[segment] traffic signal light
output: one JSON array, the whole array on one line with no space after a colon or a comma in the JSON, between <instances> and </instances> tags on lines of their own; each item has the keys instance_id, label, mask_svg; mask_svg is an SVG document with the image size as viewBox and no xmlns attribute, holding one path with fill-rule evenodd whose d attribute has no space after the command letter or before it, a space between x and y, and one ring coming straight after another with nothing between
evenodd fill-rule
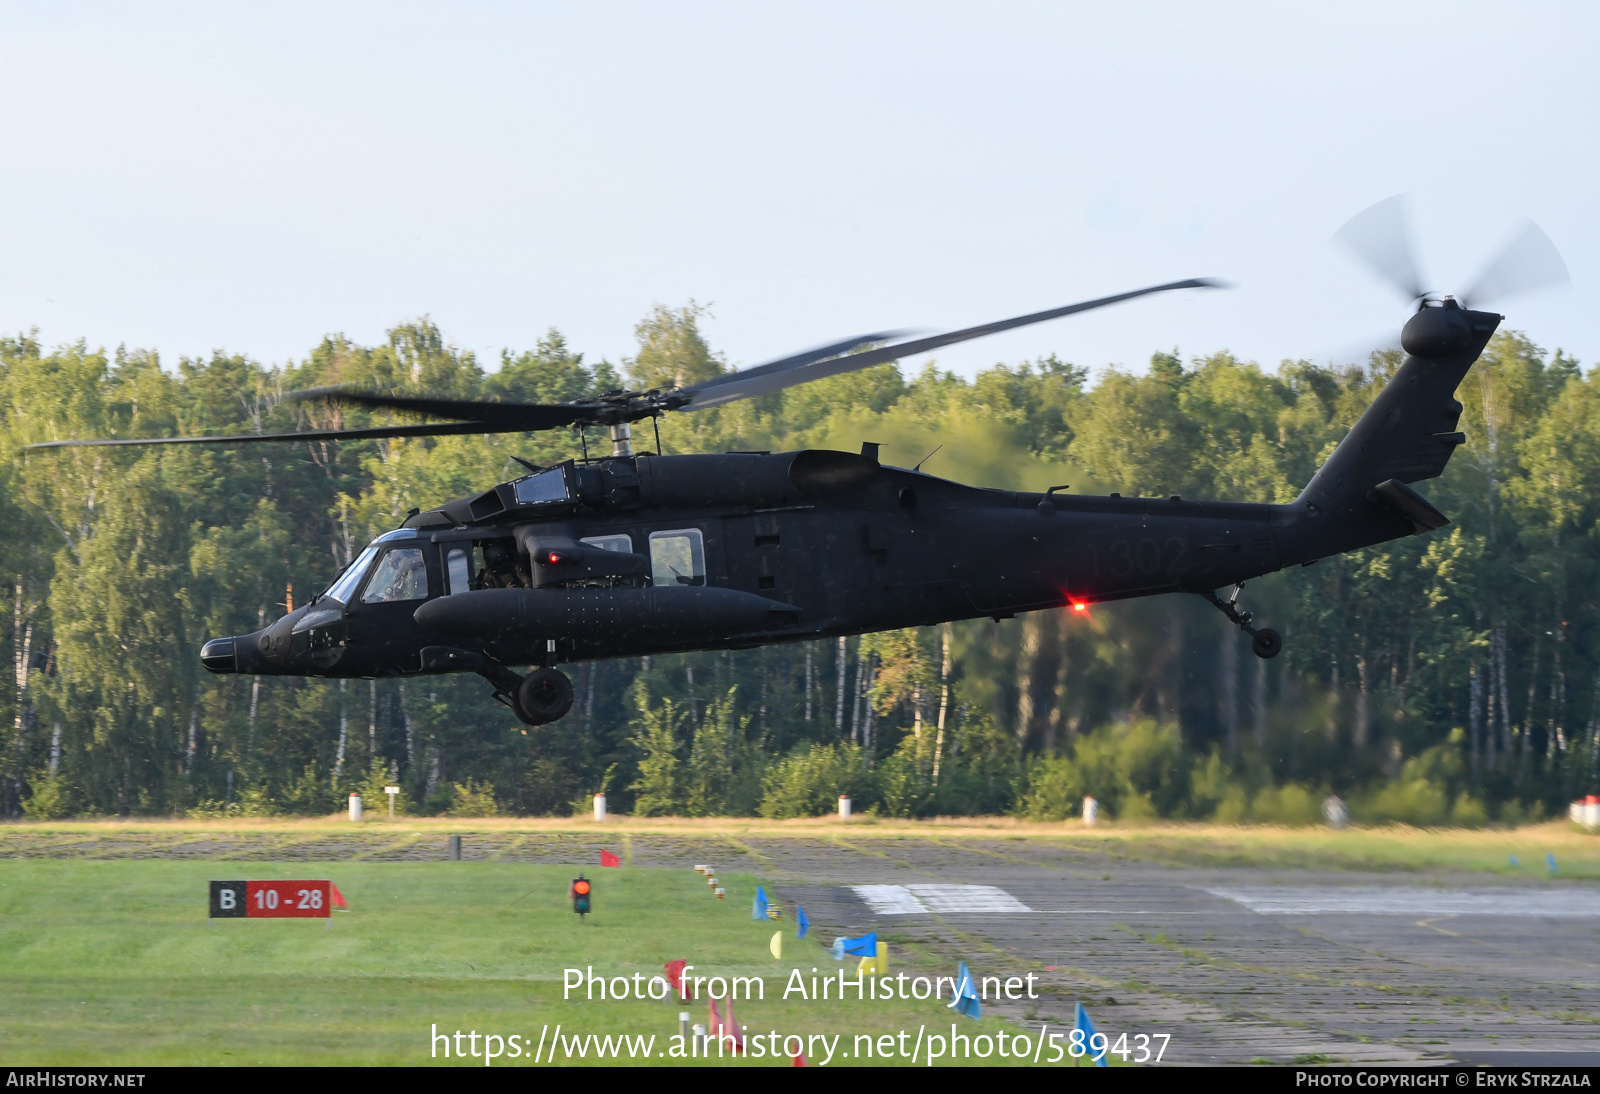
<instances>
[{"instance_id":1,"label":"traffic signal light","mask_svg":"<svg viewBox=\"0 0 1600 1094\"><path fill-rule=\"evenodd\" d=\"M592 882L581 875L572 881L570 892L574 911L581 916L588 914L591 910Z\"/></svg>"}]
</instances>

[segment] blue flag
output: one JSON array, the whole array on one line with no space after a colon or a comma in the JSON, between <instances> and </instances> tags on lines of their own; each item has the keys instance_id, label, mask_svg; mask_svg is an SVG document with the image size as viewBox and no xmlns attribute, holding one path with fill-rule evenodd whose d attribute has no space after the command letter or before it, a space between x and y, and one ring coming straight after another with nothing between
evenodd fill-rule
<instances>
[{"instance_id":1,"label":"blue flag","mask_svg":"<svg viewBox=\"0 0 1600 1094\"><path fill-rule=\"evenodd\" d=\"M1095 1050L1091 1045L1091 1039L1096 1036L1097 1032L1092 1021L1080 1001L1076 1005L1074 1028L1083 1032L1082 1042L1087 1054L1099 1067L1109 1067L1105 1058L1109 1051L1102 1050L1097 1059L1095 1055Z\"/></svg>"},{"instance_id":2,"label":"blue flag","mask_svg":"<svg viewBox=\"0 0 1600 1094\"><path fill-rule=\"evenodd\" d=\"M810 925L809 920L804 911L803 906L797 906L797 939L803 939L808 931Z\"/></svg>"},{"instance_id":3,"label":"blue flag","mask_svg":"<svg viewBox=\"0 0 1600 1094\"><path fill-rule=\"evenodd\" d=\"M753 920L765 920L769 918L768 909L768 900L763 887L758 886L753 902L752 915Z\"/></svg>"},{"instance_id":4,"label":"blue flag","mask_svg":"<svg viewBox=\"0 0 1600 1094\"><path fill-rule=\"evenodd\" d=\"M872 932L858 938L850 939L840 939L838 943L842 943L842 953L855 956L876 957L878 940L876 932Z\"/></svg>"},{"instance_id":5,"label":"blue flag","mask_svg":"<svg viewBox=\"0 0 1600 1094\"><path fill-rule=\"evenodd\" d=\"M981 1005L966 963L962 960L959 964L952 1000L949 1007L966 1016L975 1019L981 1018Z\"/></svg>"}]
</instances>

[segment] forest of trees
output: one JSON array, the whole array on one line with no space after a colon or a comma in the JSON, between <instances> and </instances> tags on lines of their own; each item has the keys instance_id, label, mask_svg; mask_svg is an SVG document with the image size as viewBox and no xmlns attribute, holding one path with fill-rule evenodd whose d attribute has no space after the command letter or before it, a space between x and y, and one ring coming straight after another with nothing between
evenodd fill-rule
<instances>
[{"instance_id":1,"label":"forest of trees","mask_svg":"<svg viewBox=\"0 0 1600 1094\"><path fill-rule=\"evenodd\" d=\"M152 353L41 346L32 335L0 340L3 464L0 563L13 603L0 632L15 675L0 695L0 814L33 816L329 813L352 791L398 781L410 812L563 814L603 788L613 810L652 814L796 816L825 812L841 791L884 815L1008 813L1061 818L1092 792L1116 815L1311 821L1324 794L1344 794L1359 820L1478 823L1544 816L1595 786L1600 695L1600 376L1514 332L1498 334L1459 392L1468 438L1441 479L1418 485L1455 523L1443 529L1253 582L1244 602L1286 636L1285 654L1267 663L1199 597L1176 596L827 642L570 666L578 702L561 723L526 729L473 676L352 682L208 676L196 656L205 637L252 631L320 590L371 537L425 508L517 475L512 454L541 463L579 454L575 433L208 448L20 451L36 440L253 431L367 422L365 414L280 401L286 391L338 382L455 396L555 402L615 388L687 384L725 370L690 307L656 310L639 324L636 357L588 363L556 333L488 369L424 320L396 327L379 347L330 336L299 362L272 368L226 353L164 367ZM1090 371L1052 358L985 369L972 382L931 367L912 378L887 365L661 423L665 452L882 446L884 461L924 470L977 485L1288 502L1399 364L1387 354L1348 368L1286 360L1273 372L1222 353L1188 359L1157 352L1146 371Z\"/></svg>"}]
</instances>

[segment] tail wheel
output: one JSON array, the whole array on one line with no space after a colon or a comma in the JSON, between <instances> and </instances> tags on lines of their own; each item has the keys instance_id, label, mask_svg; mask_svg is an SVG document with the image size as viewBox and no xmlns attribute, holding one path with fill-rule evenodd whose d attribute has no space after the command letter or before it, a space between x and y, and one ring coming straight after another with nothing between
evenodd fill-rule
<instances>
[{"instance_id":1,"label":"tail wheel","mask_svg":"<svg viewBox=\"0 0 1600 1094\"><path fill-rule=\"evenodd\" d=\"M558 670L546 667L536 669L523 678L513 694L513 708L520 720L529 725L541 725L556 721L568 713L574 701L574 689L568 677Z\"/></svg>"},{"instance_id":2,"label":"tail wheel","mask_svg":"<svg viewBox=\"0 0 1600 1094\"><path fill-rule=\"evenodd\" d=\"M1282 650L1283 640L1279 632L1271 628L1263 628L1256 631L1252 637L1252 649L1256 656L1263 659L1271 659L1277 656Z\"/></svg>"}]
</instances>

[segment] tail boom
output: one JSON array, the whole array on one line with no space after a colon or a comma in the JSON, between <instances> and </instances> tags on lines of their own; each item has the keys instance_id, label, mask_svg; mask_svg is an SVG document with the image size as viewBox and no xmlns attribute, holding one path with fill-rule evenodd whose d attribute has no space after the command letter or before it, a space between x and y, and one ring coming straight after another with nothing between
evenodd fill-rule
<instances>
[{"instance_id":1,"label":"tail boom","mask_svg":"<svg viewBox=\"0 0 1600 1094\"><path fill-rule=\"evenodd\" d=\"M1455 450L1467 438L1457 428L1463 405L1453 396L1472 365L1476 362L1503 318L1496 314L1462 309L1450 298L1421 309L1406 325L1401 341L1409 356L1291 506L1278 536L1285 563L1302 563L1440 527L1449 520L1407 484L1439 476Z\"/></svg>"}]
</instances>

